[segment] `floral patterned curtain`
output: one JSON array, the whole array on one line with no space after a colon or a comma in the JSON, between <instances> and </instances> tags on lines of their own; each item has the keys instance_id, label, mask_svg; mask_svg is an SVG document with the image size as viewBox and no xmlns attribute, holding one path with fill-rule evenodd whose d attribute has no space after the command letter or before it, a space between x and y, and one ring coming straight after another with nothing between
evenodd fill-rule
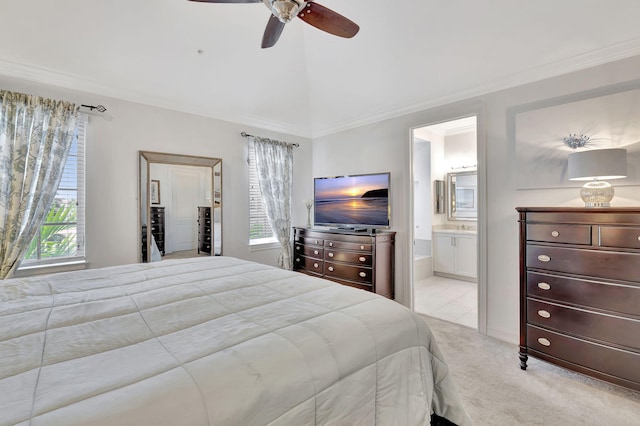
<instances>
[{"instance_id":1,"label":"floral patterned curtain","mask_svg":"<svg viewBox=\"0 0 640 426\"><path fill-rule=\"evenodd\" d=\"M74 104L18 93L0 90L0 280L10 277L17 267L20 259L28 247L53 202L75 131L78 109Z\"/></svg>"},{"instance_id":2,"label":"floral patterned curtain","mask_svg":"<svg viewBox=\"0 0 640 426\"><path fill-rule=\"evenodd\" d=\"M293 170L293 146L287 143L272 140L265 138L254 137L254 145L256 165L262 198L270 224L282 248L278 261L278 266L283 269L292 269L292 249L290 240L291 232L291 209Z\"/></svg>"}]
</instances>

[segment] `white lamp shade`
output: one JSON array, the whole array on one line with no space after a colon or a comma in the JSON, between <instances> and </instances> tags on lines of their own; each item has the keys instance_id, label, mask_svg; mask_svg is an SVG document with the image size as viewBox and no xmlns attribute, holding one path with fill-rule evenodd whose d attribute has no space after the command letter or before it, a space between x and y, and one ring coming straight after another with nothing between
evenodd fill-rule
<instances>
[{"instance_id":1,"label":"white lamp shade","mask_svg":"<svg viewBox=\"0 0 640 426\"><path fill-rule=\"evenodd\" d=\"M568 157L568 172L569 180L592 180L596 179L603 180L617 179L626 177L627 173L626 149L601 149L599 150L592 150L570 153Z\"/></svg>"}]
</instances>

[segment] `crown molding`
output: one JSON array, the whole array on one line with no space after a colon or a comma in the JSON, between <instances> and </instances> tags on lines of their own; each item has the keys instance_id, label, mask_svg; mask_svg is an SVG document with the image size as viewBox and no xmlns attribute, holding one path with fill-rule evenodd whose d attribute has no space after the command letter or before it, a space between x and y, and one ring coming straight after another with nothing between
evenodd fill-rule
<instances>
[{"instance_id":1,"label":"crown molding","mask_svg":"<svg viewBox=\"0 0 640 426\"><path fill-rule=\"evenodd\" d=\"M293 124L272 120L268 120L255 116L230 114L222 111L212 111L208 106L186 103L177 103L166 98L158 97L126 89L108 86L76 75L61 73L56 71L0 59L0 74L15 78L113 98L220 120L308 138L316 138L363 126L444 105L485 95L494 92L589 68L640 54L640 38L636 38L604 48L502 77L486 84L438 98L427 98L411 104L389 109L353 120L329 124L324 126L316 126L312 124Z\"/></svg>"},{"instance_id":2,"label":"crown molding","mask_svg":"<svg viewBox=\"0 0 640 426\"><path fill-rule=\"evenodd\" d=\"M270 120L255 116L230 114L218 111L212 112L210 107L191 103L176 102L167 98L152 96L143 93L101 84L77 75L63 73L43 68L13 62L0 59L0 74L10 77L42 84L50 85L79 92L83 92L111 98L205 117L282 133L309 138L311 137L309 126L299 125L292 125L288 123Z\"/></svg>"},{"instance_id":3,"label":"crown molding","mask_svg":"<svg viewBox=\"0 0 640 426\"><path fill-rule=\"evenodd\" d=\"M558 76L638 55L640 54L640 38L635 38L624 42L571 57L563 60L550 63L506 76L470 90L465 90L439 98L428 98L409 105L400 106L394 109L389 109L355 120L338 123L313 130L312 138L316 138L336 133L417 112L460 101L470 99L491 93Z\"/></svg>"}]
</instances>

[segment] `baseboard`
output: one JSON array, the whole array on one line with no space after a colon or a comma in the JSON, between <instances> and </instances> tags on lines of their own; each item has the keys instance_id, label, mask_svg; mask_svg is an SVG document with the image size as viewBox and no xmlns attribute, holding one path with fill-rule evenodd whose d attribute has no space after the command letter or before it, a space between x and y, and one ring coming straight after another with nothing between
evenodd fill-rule
<instances>
[{"instance_id":1,"label":"baseboard","mask_svg":"<svg viewBox=\"0 0 640 426\"><path fill-rule=\"evenodd\" d=\"M487 336L506 342L511 344L518 345L519 343L519 335L511 332L506 331L487 327Z\"/></svg>"}]
</instances>

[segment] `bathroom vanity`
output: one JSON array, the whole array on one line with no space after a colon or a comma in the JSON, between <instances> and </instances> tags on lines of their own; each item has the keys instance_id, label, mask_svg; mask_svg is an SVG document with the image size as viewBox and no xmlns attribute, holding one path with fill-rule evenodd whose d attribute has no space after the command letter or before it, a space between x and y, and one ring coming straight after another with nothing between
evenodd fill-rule
<instances>
[{"instance_id":1,"label":"bathroom vanity","mask_svg":"<svg viewBox=\"0 0 640 426\"><path fill-rule=\"evenodd\" d=\"M450 276L453 278L471 281L477 281L477 234L475 230L465 229L459 229L460 227L451 228L433 229L433 268L434 274L442 276Z\"/></svg>"}]
</instances>

